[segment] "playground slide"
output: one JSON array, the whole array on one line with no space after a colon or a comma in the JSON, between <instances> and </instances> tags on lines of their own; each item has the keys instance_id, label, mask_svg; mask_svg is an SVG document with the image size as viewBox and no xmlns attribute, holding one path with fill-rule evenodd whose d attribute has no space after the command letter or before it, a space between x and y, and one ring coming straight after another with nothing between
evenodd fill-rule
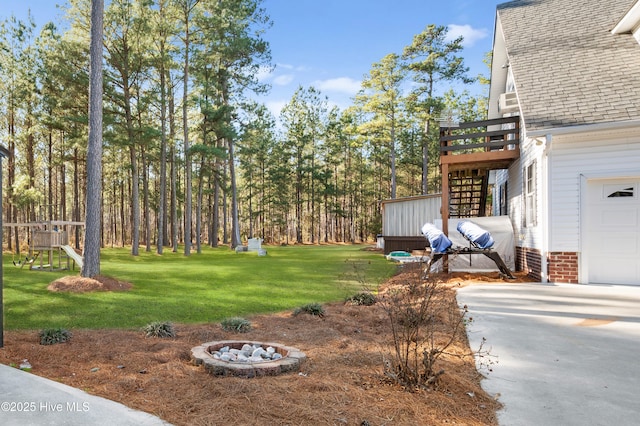
<instances>
[{"instance_id":1,"label":"playground slide","mask_svg":"<svg viewBox=\"0 0 640 426\"><path fill-rule=\"evenodd\" d=\"M76 264L80 268L82 268L83 264L83 258L78 254L76 252L71 246L67 245L61 245L61 247L71 259L73 259Z\"/></svg>"}]
</instances>

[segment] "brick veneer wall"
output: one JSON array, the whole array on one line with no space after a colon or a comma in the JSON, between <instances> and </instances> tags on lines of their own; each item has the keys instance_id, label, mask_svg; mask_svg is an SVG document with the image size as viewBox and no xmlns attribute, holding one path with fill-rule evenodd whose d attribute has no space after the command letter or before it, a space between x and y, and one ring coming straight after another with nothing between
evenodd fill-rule
<instances>
[{"instance_id":1,"label":"brick veneer wall","mask_svg":"<svg viewBox=\"0 0 640 426\"><path fill-rule=\"evenodd\" d=\"M523 247L516 246L516 269L519 271L523 271L527 272L527 275L533 279L541 281L542 277L542 270L541 266L542 262L542 258L540 250Z\"/></svg>"},{"instance_id":2,"label":"brick veneer wall","mask_svg":"<svg viewBox=\"0 0 640 426\"><path fill-rule=\"evenodd\" d=\"M578 283L578 254L574 252L549 252L548 259L549 264L548 268L549 282L566 283Z\"/></svg>"}]
</instances>

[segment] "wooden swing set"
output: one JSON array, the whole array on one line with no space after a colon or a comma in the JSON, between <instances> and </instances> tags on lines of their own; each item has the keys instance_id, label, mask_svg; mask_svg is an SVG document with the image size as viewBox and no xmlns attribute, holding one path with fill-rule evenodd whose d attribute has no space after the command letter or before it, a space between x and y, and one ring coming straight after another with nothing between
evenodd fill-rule
<instances>
[{"instance_id":1,"label":"wooden swing set","mask_svg":"<svg viewBox=\"0 0 640 426\"><path fill-rule=\"evenodd\" d=\"M69 238L67 230L68 226L85 226L84 222L58 220L37 220L32 222L22 223L3 223L3 227L12 227L16 233L20 227L27 228L27 237L29 244L28 254L23 258L15 259L14 252L13 265L22 269L28 264L29 270L44 271L54 271L69 270L77 266L82 269L82 258L73 247L69 246ZM40 212L50 208L52 206L40 206Z\"/></svg>"}]
</instances>

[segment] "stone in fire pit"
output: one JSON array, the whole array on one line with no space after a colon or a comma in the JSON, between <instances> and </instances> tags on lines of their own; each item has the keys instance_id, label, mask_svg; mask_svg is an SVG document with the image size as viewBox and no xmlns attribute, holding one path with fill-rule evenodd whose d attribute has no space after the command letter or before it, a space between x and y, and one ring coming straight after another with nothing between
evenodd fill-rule
<instances>
[{"instance_id":1,"label":"stone in fire pit","mask_svg":"<svg viewBox=\"0 0 640 426\"><path fill-rule=\"evenodd\" d=\"M246 377L250 377L270 375L276 375L287 372L299 370L301 364L306 359L306 355L297 348L289 347L274 343L269 343L238 341L214 341L192 348L192 359L195 365L204 365L205 370L213 375L220 376L232 375ZM247 357L249 350L252 354ZM240 354L240 360L237 359Z\"/></svg>"}]
</instances>

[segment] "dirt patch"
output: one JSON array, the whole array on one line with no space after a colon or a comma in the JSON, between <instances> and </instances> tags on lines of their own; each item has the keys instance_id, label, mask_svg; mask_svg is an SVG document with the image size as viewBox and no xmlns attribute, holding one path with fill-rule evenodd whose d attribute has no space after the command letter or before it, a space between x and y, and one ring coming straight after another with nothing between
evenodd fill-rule
<instances>
[{"instance_id":1,"label":"dirt patch","mask_svg":"<svg viewBox=\"0 0 640 426\"><path fill-rule=\"evenodd\" d=\"M473 273L467 272L452 272L447 274L442 273L432 274L432 277L452 285L465 286L473 284L489 284L493 283L497 284L520 283L538 282L527 276L526 272L512 272L513 279L504 278L499 272Z\"/></svg>"},{"instance_id":2,"label":"dirt patch","mask_svg":"<svg viewBox=\"0 0 640 426\"><path fill-rule=\"evenodd\" d=\"M615 322L619 320L619 318L615 317L609 317L605 318L587 318L581 321L576 324L577 326L586 327L593 327L605 325Z\"/></svg>"},{"instance_id":3,"label":"dirt patch","mask_svg":"<svg viewBox=\"0 0 640 426\"><path fill-rule=\"evenodd\" d=\"M101 276L97 276L93 278L87 278L79 276L65 276L50 283L47 288L48 290L56 292L68 292L79 293L97 291L127 291L132 288L132 284L127 282L120 281L111 277Z\"/></svg>"},{"instance_id":4,"label":"dirt patch","mask_svg":"<svg viewBox=\"0 0 640 426\"><path fill-rule=\"evenodd\" d=\"M391 351L391 341L385 311L378 305L358 306L337 303L325 305L324 318L307 315L293 316L291 312L251 317L252 329L249 333L226 333L218 324L176 325L177 337L173 339L146 338L139 330L73 330L73 338L69 343L47 346L38 345L38 331L5 332L5 348L0 349L0 363L17 364L26 357L33 366L33 373L124 404L132 408L148 412L176 425L249 424L260 422L283 425L315 424L386 425L446 424L495 425L499 403L479 387L482 375L477 372L472 357L446 356L439 367L445 370L434 389L409 392L386 379L383 373L382 354ZM217 377L207 374L201 366L195 366L190 359L190 349L205 342L228 339L255 341L273 341L299 348L308 356L299 372L255 378ZM496 273L495 278L467 274L458 276L445 276L449 290L446 297L455 298L455 287L472 282L503 282ZM465 337L457 340L452 351L459 355L470 355L470 350ZM403 267L399 275L390 280L387 285L402 282Z\"/></svg>"}]
</instances>

